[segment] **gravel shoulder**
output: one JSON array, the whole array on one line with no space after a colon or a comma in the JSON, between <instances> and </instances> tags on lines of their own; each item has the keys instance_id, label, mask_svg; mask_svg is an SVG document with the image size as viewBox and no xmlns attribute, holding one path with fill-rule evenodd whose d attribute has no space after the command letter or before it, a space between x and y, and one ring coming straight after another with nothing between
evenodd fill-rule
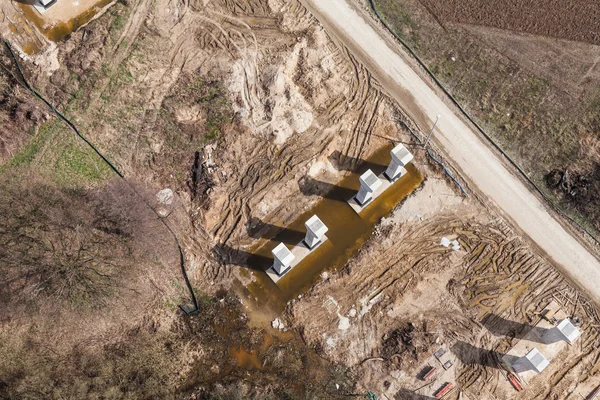
<instances>
[{"instance_id":1,"label":"gravel shoulder","mask_svg":"<svg viewBox=\"0 0 600 400\"><path fill-rule=\"evenodd\" d=\"M466 177L509 219L519 228L572 279L590 295L596 302L600 304L600 261L551 214L541 200L532 193L503 163L501 159L483 141L479 134L462 120L455 113L413 69L407 60L408 56L382 38L373 26L345 0L330 0L326 2L313 0L302 0L303 4L316 16L330 34L336 36L381 83L386 92L405 109L422 131L427 131L437 114L442 115L435 134L435 141L447 154Z\"/></svg>"}]
</instances>

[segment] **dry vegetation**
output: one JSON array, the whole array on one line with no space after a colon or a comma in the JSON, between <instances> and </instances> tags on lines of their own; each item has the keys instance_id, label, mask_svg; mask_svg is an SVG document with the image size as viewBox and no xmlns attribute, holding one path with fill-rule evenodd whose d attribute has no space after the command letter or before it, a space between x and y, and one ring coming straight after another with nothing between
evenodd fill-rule
<instances>
[{"instance_id":1,"label":"dry vegetation","mask_svg":"<svg viewBox=\"0 0 600 400\"><path fill-rule=\"evenodd\" d=\"M3 128L3 134L0 138L0 162L5 162L9 157L14 156L27 140L32 133L32 128L35 123L43 122L48 116L36 103L28 94L27 90L20 86L14 76L6 71L2 71L3 80L0 80L0 123ZM9 60L6 54L2 54L2 65L9 65Z\"/></svg>"},{"instance_id":2,"label":"dry vegetation","mask_svg":"<svg viewBox=\"0 0 600 400\"><path fill-rule=\"evenodd\" d=\"M0 367L0 398L38 399L43 398L79 398L131 399L148 398L238 399L253 398L270 399L323 398L332 387L331 380L343 385L346 390L351 390L351 383L343 368L331 366L289 335L283 339L247 327L247 317L241 311L238 299L221 293L213 298L202 298L200 313L192 319L179 318L168 325L156 315L146 316L142 322L111 337L99 337L69 346L58 347L50 344L48 338L33 332L22 332L21 324L10 324L15 330L2 332L0 352L3 361Z\"/></svg>"},{"instance_id":3,"label":"dry vegetation","mask_svg":"<svg viewBox=\"0 0 600 400\"><path fill-rule=\"evenodd\" d=\"M587 43L597 43L596 29L598 8L594 2L581 2L575 7L567 3L551 2L498 4L473 1L451 1L375 0L376 5L388 23L416 52L466 109L503 147L544 191L550 195L577 220L591 229L600 230L600 209L597 176L600 163L600 114L598 105L600 80L600 53L597 46ZM553 36L557 39L531 34ZM584 42L575 42L562 39L579 40Z\"/></svg>"},{"instance_id":4,"label":"dry vegetation","mask_svg":"<svg viewBox=\"0 0 600 400\"><path fill-rule=\"evenodd\" d=\"M579 1L576 5L556 0L545 0L537 2L522 2L500 1L492 3L480 0L452 0L448 1L424 0L421 3L443 22L464 23L486 26L533 34L596 44L600 44L600 10L593 0Z\"/></svg>"},{"instance_id":5,"label":"dry vegetation","mask_svg":"<svg viewBox=\"0 0 600 400\"><path fill-rule=\"evenodd\" d=\"M1 274L6 279L2 291L2 301L7 306L2 312L11 316L17 308L26 307L22 312L37 310L42 303L51 302L57 308L95 308L104 306L109 298L119 298L119 292L127 287L127 281L135 279L141 271L137 264L151 261L141 256L149 250L143 241L151 240L154 216L123 183L111 183L100 191L91 192L78 189L66 189L47 184L33 176L11 176L1 186L0 244L4 250L0 256Z\"/></svg>"}]
</instances>

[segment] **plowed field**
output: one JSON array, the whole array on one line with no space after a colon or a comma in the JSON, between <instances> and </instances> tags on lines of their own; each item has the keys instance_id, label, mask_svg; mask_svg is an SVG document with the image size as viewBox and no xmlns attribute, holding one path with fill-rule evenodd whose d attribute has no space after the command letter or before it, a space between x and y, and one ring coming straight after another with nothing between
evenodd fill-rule
<instances>
[{"instance_id":1,"label":"plowed field","mask_svg":"<svg viewBox=\"0 0 600 400\"><path fill-rule=\"evenodd\" d=\"M498 0L493 2L482 0L421 0L422 4L427 7L443 21L473 24L487 26L533 34L596 44L600 44L600 7L597 1L591 0L569 1L552 0L532 1Z\"/></svg>"}]
</instances>

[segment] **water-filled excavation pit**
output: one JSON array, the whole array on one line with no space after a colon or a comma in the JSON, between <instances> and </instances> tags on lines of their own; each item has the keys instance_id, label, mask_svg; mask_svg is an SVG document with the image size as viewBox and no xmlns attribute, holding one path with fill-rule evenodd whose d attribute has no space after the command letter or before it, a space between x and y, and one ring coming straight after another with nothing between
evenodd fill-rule
<instances>
[{"instance_id":1,"label":"water-filled excavation pit","mask_svg":"<svg viewBox=\"0 0 600 400\"><path fill-rule=\"evenodd\" d=\"M391 160L390 153L393 147L391 144L378 150L353 172L348 175L330 190L317 204L286 227L275 227L264 235L267 239L266 244L263 240L255 249L249 250L250 255L246 261L247 267L255 271L255 281L248 285L249 297L272 309L283 309L287 301L310 288L324 271L332 272L343 267L372 234L375 227L382 218L388 216L395 207L421 184L424 175L411 163L405 166L406 174L394 182L358 213L348 204L348 200L355 196L360 187L359 177L369 169L379 177L386 169ZM291 250L296 245L303 240L306 234L305 222L315 214L328 228L327 239L300 261L295 267L284 274L276 283L264 272L270 269L273 264L272 250L282 242Z\"/></svg>"}]
</instances>

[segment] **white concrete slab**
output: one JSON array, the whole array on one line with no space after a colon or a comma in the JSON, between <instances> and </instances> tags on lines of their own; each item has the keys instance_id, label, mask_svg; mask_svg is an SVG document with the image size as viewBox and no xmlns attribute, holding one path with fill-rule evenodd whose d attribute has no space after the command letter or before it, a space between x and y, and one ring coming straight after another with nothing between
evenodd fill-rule
<instances>
[{"instance_id":1,"label":"white concrete slab","mask_svg":"<svg viewBox=\"0 0 600 400\"><path fill-rule=\"evenodd\" d=\"M544 319L540 319L540 321L534 326L538 329L533 329L526 335L511 349L503 357L504 364L509 366L513 363L515 358L521 357L525 355L535 347L542 355L550 361L560 353L568 344L564 341L559 341L549 344L545 344L542 338L539 328L543 331L554 328L554 325ZM518 373L519 378L527 384L532 379L539 374L535 370L531 370ZM548 308L558 309L555 314L558 318L566 318L565 312L553 301Z\"/></svg>"},{"instance_id":2,"label":"white concrete slab","mask_svg":"<svg viewBox=\"0 0 600 400\"><path fill-rule=\"evenodd\" d=\"M366 208L371 204L382 194L397 181L407 174L407 172L405 169L399 176L392 181L390 181L385 172L380 174L378 177L382 184L374 191L371 199L367 203L363 205L359 204L354 196L346 201L354 211L359 214Z\"/></svg>"},{"instance_id":3,"label":"white concrete slab","mask_svg":"<svg viewBox=\"0 0 600 400\"><path fill-rule=\"evenodd\" d=\"M293 269L300 264L302 260L321 246L324 242L328 240L327 236L325 234L322 240L311 250L304 242L304 240L301 241L292 248L291 251L294 256L295 257L291 263L289 268L280 275L271 267L266 271L267 275L276 283L280 280Z\"/></svg>"},{"instance_id":4,"label":"white concrete slab","mask_svg":"<svg viewBox=\"0 0 600 400\"><path fill-rule=\"evenodd\" d=\"M56 4L57 0L38 0L40 1L32 6L41 14L44 14L50 7Z\"/></svg>"}]
</instances>

